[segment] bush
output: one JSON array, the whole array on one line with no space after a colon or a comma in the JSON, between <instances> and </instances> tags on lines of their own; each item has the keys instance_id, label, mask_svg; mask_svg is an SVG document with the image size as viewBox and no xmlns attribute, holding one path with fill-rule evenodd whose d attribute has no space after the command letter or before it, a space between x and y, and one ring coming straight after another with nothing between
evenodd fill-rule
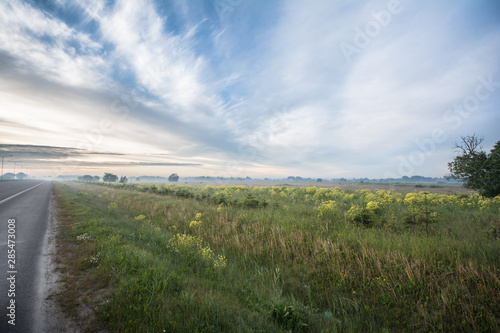
<instances>
[{"instance_id":1,"label":"bush","mask_svg":"<svg viewBox=\"0 0 500 333\"><path fill-rule=\"evenodd\" d=\"M252 194L247 194L247 196L241 201L240 202L240 206L248 208L257 208L262 207L262 208L266 207L269 203L264 199L260 199L256 197Z\"/></svg>"},{"instance_id":2,"label":"bush","mask_svg":"<svg viewBox=\"0 0 500 333\"><path fill-rule=\"evenodd\" d=\"M430 204L428 197L429 192L421 192L421 195L410 195L409 193L405 199L405 203L410 206L408 211L406 211L404 221L405 225L425 225L427 235L429 232L429 224L438 222L439 220L437 212L434 211L429 208Z\"/></svg>"},{"instance_id":3,"label":"bush","mask_svg":"<svg viewBox=\"0 0 500 333\"><path fill-rule=\"evenodd\" d=\"M315 209L318 213L318 217L321 218L333 219L335 216L336 210L337 210L336 206L336 202L331 200L321 202L320 206L316 207Z\"/></svg>"},{"instance_id":4,"label":"bush","mask_svg":"<svg viewBox=\"0 0 500 333\"><path fill-rule=\"evenodd\" d=\"M373 223L375 219L374 212L368 209L356 206L352 206L349 210L346 215L350 219L358 224L359 224L366 227L370 227Z\"/></svg>"},{"instance_id":5,"label":"bush","mask_svg":"<svg viewBox=\"0 0 500 333\"><path fill-rule=\"evenodd\" d=\"M185 188L179 188L175 193L176 196L184 198L194 198L194 194L192 192Z\"/></svg>"},{"instance_id":6,"label":"bush","mask_svg":"<svg viewBox=\"0 0 500 333\"><path fill-rule=\"evenodd\" d=\"M227 195L224 193L219 193L219 192L214 195L213 195L211 199L214 203L218 205L223 204L225 204L224 205L229 203L229 199Z\"/></svg>"}]
</instances>

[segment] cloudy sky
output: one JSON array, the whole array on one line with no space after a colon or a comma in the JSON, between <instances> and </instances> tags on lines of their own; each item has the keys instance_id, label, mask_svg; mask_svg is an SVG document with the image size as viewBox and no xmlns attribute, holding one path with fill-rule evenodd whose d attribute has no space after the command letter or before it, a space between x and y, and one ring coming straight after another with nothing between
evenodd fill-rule
<instances>
[{"instance_id":1,"label":"cloudy sky","mask_svg":"<svg viewBox=\"0 0 500 333\"><path fill-rule=\"evenodd\" d=\"M442 176L447 173L447 163L454 157L453 144L463 136L475 133L485 137L483 147L488 151L500 137L500 1L433 1L262 0L82 1L4 1L0 2L0 154L5 156L4 172L10 172L15 167L40 175L115 173L121 175L168 175L177 171L181 176L322 177L400 177L404 175Z\"/></svg>"}]
</instances>

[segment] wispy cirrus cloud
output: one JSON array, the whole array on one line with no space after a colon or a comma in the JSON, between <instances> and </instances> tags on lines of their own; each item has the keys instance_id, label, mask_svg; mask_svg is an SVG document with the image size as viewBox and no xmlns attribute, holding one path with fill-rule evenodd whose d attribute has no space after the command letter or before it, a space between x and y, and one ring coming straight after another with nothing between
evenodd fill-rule
<instances>
[{"instance_id":1,"label":"wispy cirrus cloud","mask_svg":"<svg viewBox=\"0 0 500 333\"><path fill-rule=\"evenodd\" d=\"M43 11L27 2L8 1L2 3L0 14L0 41L3 50L16 59L16 64L21 72L42 76L67 85L84 87L90 85L102 85L108 81L106 77L109 68L102 56L102 45L93 41L88 35L69 26L64 22L46 11Z\"/></svg>"}]
</instances>

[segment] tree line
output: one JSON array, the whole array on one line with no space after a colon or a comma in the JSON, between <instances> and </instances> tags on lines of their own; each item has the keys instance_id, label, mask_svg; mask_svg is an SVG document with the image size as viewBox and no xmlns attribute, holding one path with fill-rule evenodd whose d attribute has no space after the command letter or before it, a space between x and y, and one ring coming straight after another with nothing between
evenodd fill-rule
<instances>
[{"instance_id":1,"label":"tree line","mask_svg":"<svg viewBox=\"0 0 500 333\"><path fill-rule=\"evenodd\" d=\"M127 183L129 179L125 176L118 177L117 175L110 173L105 173L102 179L105 182L112 182ZM100 181L101 178L99 176L85 175L77 178L78 180L79 181L96 182ZM178 174L177 173L173 173L167 178L171 182L178 182L179 178ZM136 177L136 181L140 181L140 179Z\"/></svg>"},{"instance_id":2,"label":"tree line","mask_svg":"<svg viewBox=\"0 0 500 333\"><path fill-rule=\"evenodd\" d=\"M456 157L448 165L450 175L446 178L458 180L463 182L463 187L477 191L482 195L486 197L494 197L500 195L500 141L496 142L492 150L488 154L480 145L485 139L474 134L471 136L465 136L461 137L462 141L458 143L455 143L454 147L458 153ZM111 173L105 173L102 179L105 182L112 182L127 183L129 179L125 176L119 177ZM81 181L100 181L100 176L85 175L77 178ZM178 173L173 173L167 178L171 182L178 182L179 178ZM288 179L296 179L296 177L288 177Z\"/></svg>"}]
</instances>

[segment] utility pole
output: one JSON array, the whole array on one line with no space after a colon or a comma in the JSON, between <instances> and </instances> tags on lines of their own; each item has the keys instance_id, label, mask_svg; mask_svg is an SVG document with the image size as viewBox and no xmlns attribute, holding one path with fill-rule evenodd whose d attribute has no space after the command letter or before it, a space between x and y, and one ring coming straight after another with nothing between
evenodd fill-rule
<instances>
[{"instance_id":1,"label":"utility pole","mask_svg":"<svg viewBox=\"0 0 500 333\"><path fill-rule=\"evenodd\" d=\"M11 157L14 155L0 155L2 157L1 168L0 180L3 180L3 169L4 157Z\"/></svg>"},{"instance_id":2,"label":"utility pole","mask_svg":"<svg viewBox=\"0 0 500 333\"><path fill-rule=\"evenodd\" d=\"M18 163L22 163L22 161L12 161L14 164L14 179L15 179L17 178L16 173L16 164Z\"/></svg>"}]
</instances>

